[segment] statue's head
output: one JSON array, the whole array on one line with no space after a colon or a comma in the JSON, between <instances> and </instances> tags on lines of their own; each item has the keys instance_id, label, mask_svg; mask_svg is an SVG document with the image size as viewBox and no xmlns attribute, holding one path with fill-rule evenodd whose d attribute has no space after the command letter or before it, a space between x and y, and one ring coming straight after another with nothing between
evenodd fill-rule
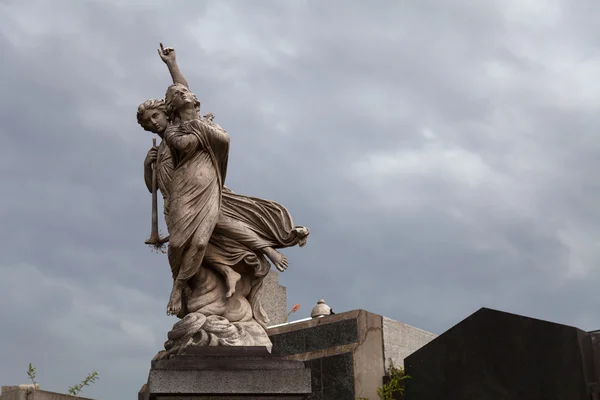
<instances>
[{"instance_id":1,"label":"statue's head","mask_svg":"<svg viewBox=\"0 0 600 400\"><path fill-rule=\"evenodd\" d=\"M166 130L168 123L165 101L161 99L149 99L138 106L137 115L137 122L146 130L161 135Z\"/></svg>"},{"instance_id":2,"label":"statue's head","mask_svg":"<svg viewBox=\"0 0 600 400\"><path fill-rule=\"evenodd\" d=\"M178 83L168 87L165 96L166 112L169 120L173 121L178 115L178 111L190 107L194 107L199 115L200 107L200 101L187 87Z\"/></svg>"}]
</instances>

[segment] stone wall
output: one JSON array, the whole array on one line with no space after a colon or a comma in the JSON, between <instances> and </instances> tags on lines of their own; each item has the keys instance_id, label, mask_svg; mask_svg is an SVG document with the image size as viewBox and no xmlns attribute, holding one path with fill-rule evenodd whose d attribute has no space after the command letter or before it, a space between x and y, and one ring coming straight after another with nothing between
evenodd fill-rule
<instances>
[{"instance_id":1,"label":"stone wall","mask_svg":"<svg viewBox=\"0 0 600 400\"><path fill-rule=\"evenodd\" d=\"M262 292L263 290L261 302L262 306L269 318L269 326L272 326L284 323L287 312L287 308L286 287L279 284L278 272L272 268L268 275L264 278Z\"/></svg>"},{"instance_id":2,"label":"stone wall","mask_svg":"<svg viewBox=\"0 0 600 400\"><path fill-rule=\"evenodd\" d=\"M436 336L429 333L363 310L355 310L347 312L269 328L268 333L273 344L273 353L283 356L288 359L303 361L307 368L311 369L312 392L311 400L353 400L359 397L377 399L376 389L382 386L387 364L386 357L397 361L407 354L411 353Z\"/></svg>"},{"instance_id":3,"label":"stone wall","mask_svg":"<svg viewBox=\"0 0 600 400\"><path fill-rule=\"evenodd\" d=\"M0 396L0 400L73 400L75 397L69 395L35 389L32 388L33 385L21 385L19 386L2 386L2 391ZM92 400L87 398L77 396L76 399L81 400Z\"/></svg>"},{"instance_id":4,"label":"stone wall","mask_svg":"<svg viewBox=\"0 0 600 400\"><path fill-rule=\"evenodd\" d=\"M386 364L386 368L388 367L390 358L396 367L404 367L404 359L418 349L422 347L434 339L436 335L411 326L396 321L383 316L383 335L384 357Z\"/></svg>"}]
</instances>

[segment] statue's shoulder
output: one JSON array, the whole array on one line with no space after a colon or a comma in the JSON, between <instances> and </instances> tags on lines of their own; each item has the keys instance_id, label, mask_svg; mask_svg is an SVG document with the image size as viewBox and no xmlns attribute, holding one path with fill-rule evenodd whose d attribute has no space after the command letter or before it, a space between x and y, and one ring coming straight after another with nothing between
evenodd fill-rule
<instances>
[{"instance_id":1,"label":"statue's shoulder","mask_svg":"<svg viewBox=\"0 0 600 400\"><path fill-rule=\"evenodd\" d=\"M212 140L216 140L220 142L229 142L229 136L227 132L217 124L210 119L206 118L203 118L197 121L202 127L202 131Z\"/></svg>"},{"instance_id":2,"label":"statue's shoulder","mask_svg":"<svg viewBox=\"0 0 600 400\"><path fill-rule=\"evenodd\" d=\"M180 130L180 126L178 124L174 123L169 123L165 131L163 141L165 141L167 140L169 136L171 136L176 133Z\"/></svg>"},{"instance_id":3,"label":"statue's shoulder","mask_svg":"<svg viewBox=\"0 0 600 400\"><path fill-rule=\"evenodd\" d=\"M203 117L203 121L208 125L214 129L215 129L221 132L227 133L220 125L215 122L214 121L214 115L211 111L210 113L208 113Z\"/></svg>"},{"instance_id":4,"label":"statue's shoulder","mask_svg":"<svg viewBox=\"0 0 600 400\"><path fill-rule=\"evenodd\" d=\"M210 127L209 126L202 118L196 118L187 122L187 127L198 130L205 130Z\"/></svg>"}]
</instances>

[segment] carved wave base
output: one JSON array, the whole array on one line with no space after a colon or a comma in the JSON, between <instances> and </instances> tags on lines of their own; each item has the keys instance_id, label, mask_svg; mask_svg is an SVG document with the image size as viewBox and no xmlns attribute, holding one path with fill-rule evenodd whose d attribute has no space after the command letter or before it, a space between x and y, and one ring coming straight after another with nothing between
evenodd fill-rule
<instances>
[{"instance_id":1,"label":"carved wave base","mask_svg":"<svg viewBox=\"0 0 600 400\"><path fill-rule=\"evenodd\" d=\"M243 322L232 322L221 316L212 315L208 317L200 313L191 313L175 324L173 328L168 334L168 339L165 343L165 350L160 352L154 360L169 358L174 355L184 355L190 353L192 348L200 346L238 346L265 347L270 353L272 344L263 327L254 320Z\"/></svg>"},{"instance_id":2,"label":"carved wave base","mask_svg":"<svg viewBox=\"0 0 600 400\"><path fill-rule=\"evenodd\" d=\"M235 293L231 298L226 297L227 289L224 278L209 268L201 268L197 275L189 283L189 288L184 294L185 311L182 319L176 323L168 334L168 339L164 345L165 350L160 352L155 356L154 360L168 359L172 356L189 354L194 348L209 346L234 346L263 347L270 353L272 344L266 332L266 322L259 298L259 291L262 284L262 279L252 279L243 275L237 284Z\"/></svg>"}]
</instances>

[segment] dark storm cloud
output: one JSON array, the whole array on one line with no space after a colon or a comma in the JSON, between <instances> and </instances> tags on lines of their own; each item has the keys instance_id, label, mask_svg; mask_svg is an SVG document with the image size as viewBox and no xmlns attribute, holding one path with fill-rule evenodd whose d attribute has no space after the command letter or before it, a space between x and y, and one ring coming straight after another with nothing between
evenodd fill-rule
<instances>
[{"instance_id":1,"label":"dark storm cloud","mask_svg":"<svg viewBox=\"0 0 600 400\"><path fill-rule=\"evenodd\" d=\"M0 2L0 61L1 175L0 287L3 323L0 372L8 384L23 383L28 361L38 366L40 383L47 389L62 391L96 367L102 379L87 392L90 397L117 399L131 397L145 379L151 358L160 347L173 320L163 315L171 279L166 257L150 253L142 243L150 228L150 198L142 182L141 165L151 137L137 125L134 114L141 100L162 97L171 79L155 51L159 41L177 48L178 62L206 112L211 111L232 136L228 186L241 193L278 200L289 208L296 222L312 228L308 247L287 251L292 267L279 278L288 288L289 303L301 303L303 317L321 296L338 312L361 307L438 334L483 305L594 329L599 328L597 287L599 191L595 173L598 169L600 89L595 83L599 37L591 17L599 6L592 2L570 7L538 7L537 3L464 1L451 3L382 1L372 5L345 0L343 7L321 2L180 2L176 9L165 2L129 1Z\"/></svg>"}]
</instances>

